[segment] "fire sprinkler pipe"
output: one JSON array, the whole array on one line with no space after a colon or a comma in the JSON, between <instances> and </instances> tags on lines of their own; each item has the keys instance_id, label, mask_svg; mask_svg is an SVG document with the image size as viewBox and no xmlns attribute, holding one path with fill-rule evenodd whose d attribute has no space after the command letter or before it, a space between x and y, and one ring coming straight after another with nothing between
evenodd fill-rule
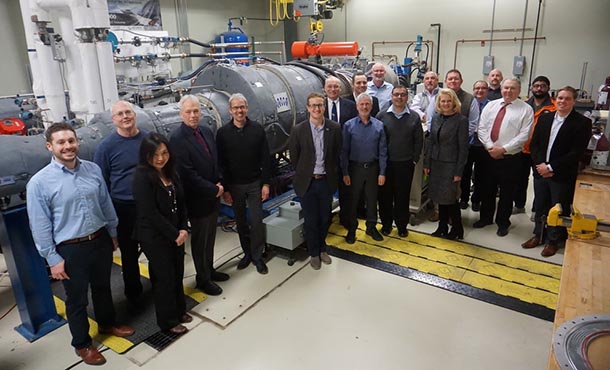
<instances>
[{"instance_id":1,"label":"fire sprinkler pipe","mask_svg":"<svg viewBox=\"0 0 610 370\"><path fill-rule=\"evenodd\" d=\"M490 42L501 42L512 41L514 42L519 41L542 40L546 40L546 37L531 37L519 38L515 37L513 38L487 39L466 39L456 40L455 50L454 55L454 61L453 68L456 68L459 43L470 43L477 42L475 43Z\"/></svg>"}]
</instances>

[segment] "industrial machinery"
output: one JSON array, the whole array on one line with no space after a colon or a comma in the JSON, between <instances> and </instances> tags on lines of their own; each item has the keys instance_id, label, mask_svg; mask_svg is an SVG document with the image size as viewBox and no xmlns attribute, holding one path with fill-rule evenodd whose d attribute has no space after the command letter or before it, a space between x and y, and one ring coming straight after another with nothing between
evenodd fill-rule
<instances>
[{"instance_id":1,"label":"industrial machinery","mask_svg":"<svg viewBox=\"0 0 610 370\"><path fill-rule=\"evenodd\" d=\"M266 242L271 245L280 247L292 252L288 261L288 265L294 264L294 257L292 253L297 247L304 243L304 223L303 214L300 203L295 201L289 201L279 206L279 212L270 215L263 219L266 231Z\"/></svg>"}]
</instances>

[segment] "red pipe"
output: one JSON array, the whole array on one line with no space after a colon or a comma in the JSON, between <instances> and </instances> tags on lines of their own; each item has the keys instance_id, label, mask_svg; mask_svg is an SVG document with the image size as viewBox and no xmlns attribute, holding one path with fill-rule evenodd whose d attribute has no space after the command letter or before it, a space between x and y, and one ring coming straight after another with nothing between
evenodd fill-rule
<instances>
[{"instance_id":1,"label":"red pipe","mask_svg":"<svg viewBox=\"0 0 610 370\"><path fill-rule=\"evenodd\" d=\"M359 47L357 42L328 42L317 45L313 45L305 41L297 41L292 44L291 51L293 58L307 58L310 56L357 56L358 54Z\"/></svg>"}]
</instances>

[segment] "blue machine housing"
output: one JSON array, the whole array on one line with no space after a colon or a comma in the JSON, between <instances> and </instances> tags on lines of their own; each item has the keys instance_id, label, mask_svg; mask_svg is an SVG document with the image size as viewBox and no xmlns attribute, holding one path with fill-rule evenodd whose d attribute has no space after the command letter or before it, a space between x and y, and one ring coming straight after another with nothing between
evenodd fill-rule
<instances>
[{"instance_id":1,"label":"blue machine housing","mask_svg":"<svg viewBox=\"0 0 610 370\"><path fill-rule=\"evenodd\" d=\"M228 55L226 58L232 59L236 61L236 63L247 66L249 63L248 47L241 46L229 47L214 50L216 52L237 53L233 55ZM215 39L215 43L226 43L241 44L249 42L249 38L245 33L236 31L228 31L217 35Z\"/></svg>"}]
</instances>

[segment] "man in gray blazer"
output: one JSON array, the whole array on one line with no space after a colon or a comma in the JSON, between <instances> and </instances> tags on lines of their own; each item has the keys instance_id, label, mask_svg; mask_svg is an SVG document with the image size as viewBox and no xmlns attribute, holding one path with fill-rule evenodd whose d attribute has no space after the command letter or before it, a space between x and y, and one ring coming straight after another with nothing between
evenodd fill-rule
<instances>
[{"instance_id":1,"label":"man in gray blazer","mask_svg":"<svg viewBox=\"0 0 610 370\"><path fill-rule=\"evenodd\" d=\"M330 264L332 260L327 253L325 240L327 235L330 222L332 195L336 189L339 177L338 172L338 166L342 143L340 124L331 120L325 119L325 98L321 93L313 92L307 97L307 109L309 113L309 120L303 121L292 129L289 146L291 160L295 168L295 174L293 182L296 194L300 197L304 215L305 237L309 254L311 258L310 263L313 269L317 270L321 268L321 263Z\"/></svg>"}]
</instances>

